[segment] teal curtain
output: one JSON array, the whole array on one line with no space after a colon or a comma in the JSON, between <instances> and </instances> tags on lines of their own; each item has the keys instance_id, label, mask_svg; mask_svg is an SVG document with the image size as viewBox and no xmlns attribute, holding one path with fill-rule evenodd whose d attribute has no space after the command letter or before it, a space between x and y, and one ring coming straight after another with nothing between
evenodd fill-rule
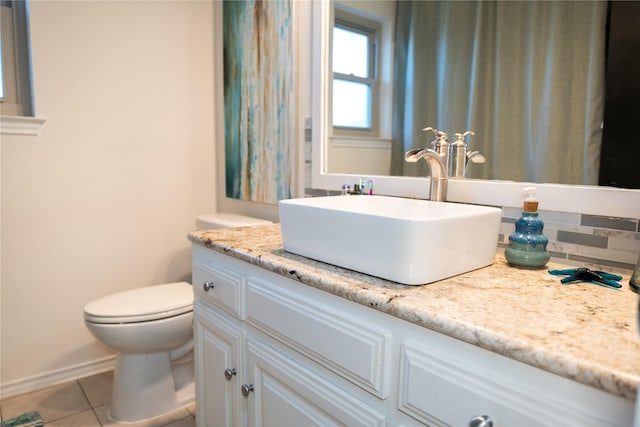
<instances>
[{"instance_id":1,"label":"teal curtain","mask_svg":"<svg viewBox=\"0 0 640 427\"><path fill-rule=\"evenodd\" d=\"M294 81L292 6L291 0L279 0L269 1L250 0L246 1L224 1L223 8L225 155L226 197L270 204L276 204L279 200L291 198L294 178L293 131L295 108L293 96Z\"/></svg>"}]
</instances>

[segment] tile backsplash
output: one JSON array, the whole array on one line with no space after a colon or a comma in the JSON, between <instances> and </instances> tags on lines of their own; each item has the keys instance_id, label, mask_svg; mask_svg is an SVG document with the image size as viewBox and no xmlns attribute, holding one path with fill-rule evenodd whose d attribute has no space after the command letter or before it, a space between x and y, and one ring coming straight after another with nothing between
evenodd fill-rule
<instances>
[{"instance_id":1,"label":"tile backsplash","mask_svg":"<svg viewBox=\"0 0 640 427\"><path fill-rule=\"evenodd\" d=\"M576 266L584 266L605 270L610 269L621 270L625 272L633 269L640 253L640 218L621 218L589 215L577 213L569 213L540 210L539 214L545 225L543 233L549 240L548 249L553 261ZM504 207L503 212L503 219L501 225L498 248L503 251L508 245L508 237L515 229L514 223L521 215L521 209Z\"/></svg>"}]
</instances>

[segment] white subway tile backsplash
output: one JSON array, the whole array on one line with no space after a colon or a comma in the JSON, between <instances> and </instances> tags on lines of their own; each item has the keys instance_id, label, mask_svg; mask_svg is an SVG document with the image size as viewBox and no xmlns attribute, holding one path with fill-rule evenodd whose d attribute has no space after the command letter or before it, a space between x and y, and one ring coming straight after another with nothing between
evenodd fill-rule
<instances>
[{"instance_id":1,"label":"white subway tile backsplash","mask_svg":"<svg viewBox=\"0 0 640 427\"><path fill-rule=\"evenodd\" d=\"M305 162L304 167L304 179L305 193L309 190L310 190L312 186L311 177L311 163L309 162Z\"/></svg>"},{"instance_id":2,"label":"white subway tile backsplash","mask_svg":"<svg viewBox=\"0 0 640 427\"><path fill-rule=\"evenodd\" d=\"M617 249L626 251L630 251L636 253L640 253L640 233L634 233L637 235L630 238L618 237L609 237L609 246L608 244L609 249Z\"/></svg>"},{"instance_id":3,"label":"white subway tile backsplash","mask_svg":"<svg viewBox=\"0 0 640 427\"><path fill-rule=\"evenodd\" d=\"M636 231L638 226L638 219L610 217L587 215L582 215L581 220L581 224L600 228L607 228L628 231Z\"/></svg>"},{"instance_id":4,"label":"white subway tile backsplash","mask_svg":"<svg viewBox=\"0 0 640 427\"><path fill-rule=\"evenodd\" d=\"M305 143L304 148L304 158L305 162L311 162L312 160L312 148L311 143Z\"/></svg>"},{"instance_id":5,"label":"white subway tile backsplash","mask_svg":"<svg viewBox=\"0 0 640 427\"><path fill-rule=\"evenodd\" d=\"M572 232L572 231L559 230L557 233L557 240L561 242L574 243L580 245L601 248L606 249L608 245L608 238L603 236L596 236L592 234Z\"/></svg>"},{"instance_id":6,"label":"white subway tile backsplash","mask_svg":"<svg viewBox=\"0 0 640 427\"><path fill-rule=\"evenodd\" d=\"M509 235L515 231L515 228L513 223L503 222L502 221L499 228L499 232L502 236L503 234L503 239L500 241L507 242L508 240Z\"/></svg>"},{"instance_id":7,"label":"white subway tile backsplash","mask_svg":"<svg viewBox=\"0 0 640 427\"><path fill-rule=\"evenodd\" d=\"M569 265L585 266L585 267L597 270L602 270L613 273L618 273L627 274L629 270L633 270L634 264L630 264L608 259L596 258L578 255L573 255L569 254L567 260Z\"/></svg>"},{"instance_id":8,"label":"white subway tile backsplash","mask_svg":"<svg viewBox=\"0 0 640 427\"><path fill-rule=\"evenodd\" d=\"M543 234L549 239L548 250L553 261L575 266L582 266L603 270L614 270L620 272L627 272L633 268L640 252L640 233L630 230L632 225L636 227L637 220L631 219L590 216L588 220L583 220L580 213L565 213L540 211L540 216L545 223ZM498 252L503 252L508 245L508 237L515 229L515 222L521 215L521 210L513 208L503 208L504 215L500 226Z\"/></svg>"},{"instance_id":9,"label":"white subway tile backsplash","mask_svg":"<svg viewBox=\"0 0 640 427\"><path fill-rule=\"evenodd\" d=\"M612 249L607 249L595 248L587 246L579 246L578 251L570 254L571 255L580 255L596 259L600 259L607 262L615 261L620 262L625 264L629 264L631 270L637 258L637 253L622 250Z\"/></svg>"},{"instance_id":10,"label":"white subway tile backsplash","mask_svg":"<svg viewBox=\"0 0 640 427\"><path fill-rule=\"evenodd\" d=\"M541 210L538 216L546 223L557 223L569 225L580 225L580 214L576 213L570 213L550 211Z\"/></svg>"},{"instance_id":11,"label":"white subway tile backsplash","mask_svg":"<svg viewBox=\"0 0 640 427\"><path fill-rule=\"evenodd\" d=\"M503 207L503 218L513 218L514 220L519 218L522 214L522 208Z\"/></svg>"},{"instance_id":12,"label":"white subway tile backsplash","mask_svg":"<svg viewBox=\"0 0 640 427\"><path fill-rule=\"evenodd\" d=\"M604 236L611 238L613 237L627 239L640 239L640 233L626 231L607 229L601 229L597 228L593 230L593 235Z\"/></svg>"}]
</instances>

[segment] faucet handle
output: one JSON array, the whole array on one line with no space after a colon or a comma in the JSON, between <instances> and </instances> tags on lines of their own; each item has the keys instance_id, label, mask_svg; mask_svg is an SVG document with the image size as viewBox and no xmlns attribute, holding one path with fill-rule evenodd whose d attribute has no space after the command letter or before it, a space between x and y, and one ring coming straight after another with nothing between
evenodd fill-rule
<instances>
[{"instance_id":1,"label":"faucet handle","mask_svg":"<svg viewBox=\"0 0 640 427\"><path fill-rule=\"evenodd\" d=\"M447 133L443 131L440 131L432 127L426 127L421 130L425 132L432 131L437 138L443 138L446 142L447 137Z\"/></svg>"},{"instance_id":2,"label":"faucet handle","mask_svg":"<svg viewBox=\"0 0 640 427\"><path fill-rule=\"evenodd\" d=\"M451 145L458 146L465 145L467 144L465 140L464 139L465 137L470 135L472 136L476 134L472 131L469 130L463 133L455 133L454 136L456 137L456 141Z\"/></svg>"}]
</instances>

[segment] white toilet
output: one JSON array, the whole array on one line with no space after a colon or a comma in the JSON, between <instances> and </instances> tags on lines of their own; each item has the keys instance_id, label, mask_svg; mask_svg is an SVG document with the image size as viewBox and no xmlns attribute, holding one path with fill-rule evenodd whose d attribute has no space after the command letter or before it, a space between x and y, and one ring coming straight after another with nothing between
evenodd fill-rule
<instances>
[{"instance_id":1,"label":"white toilet","mask_svg":"<svg viewBox=\"0 0 640 427\"><path fill-rule=\"evenodd\" d=\"M193 402L195 398L195 389L192 351L193 347L193 290L191 285L185 281L139 288L106 296L88 303L84 309L85 325L97 339L117 351L109 416L115 422L136 422L168 413ZM209 229L266 224L271 222L239 215L220 213L199 216L196 220L197 229Z\"/></svg>"}]
</instances>

